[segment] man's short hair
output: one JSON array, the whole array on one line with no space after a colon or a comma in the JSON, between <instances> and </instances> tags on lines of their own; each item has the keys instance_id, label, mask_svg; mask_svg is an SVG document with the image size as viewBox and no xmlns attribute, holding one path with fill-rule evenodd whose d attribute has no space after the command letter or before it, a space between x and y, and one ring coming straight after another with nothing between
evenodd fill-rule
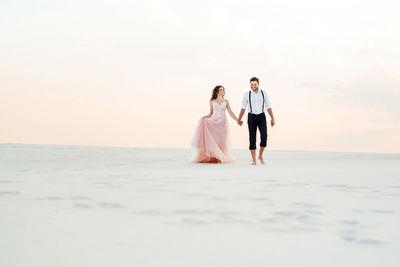
<instances>
[{"instance_id":1,"label":"man's short hair","mask_svg":"<svg viewBox=\"0 0 400 267\"><path fill-rule=\"evenodd\" d=\"M253 77L250 79L250 83L254 81L257 81L255 82L259 83L259 79L257 77Z\"/></svg>"}]
</instances>

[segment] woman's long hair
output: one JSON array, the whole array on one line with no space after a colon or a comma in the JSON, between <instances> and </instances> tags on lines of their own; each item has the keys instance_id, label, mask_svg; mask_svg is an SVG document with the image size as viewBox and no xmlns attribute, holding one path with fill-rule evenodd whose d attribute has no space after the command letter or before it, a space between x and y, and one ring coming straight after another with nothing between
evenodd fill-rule
<instances>
[{"instance_id":1,"label":"woman's long hair","mask_svg":"<svg viewBox=\"0 0 400 267\"><path fill-rule=\"evenodd\" d=\"M212 93L210 101L211 101L217 98L218 93L220 88L224 86L220 85L218 85L213 89Z\"/></svg>"}]
</instances>

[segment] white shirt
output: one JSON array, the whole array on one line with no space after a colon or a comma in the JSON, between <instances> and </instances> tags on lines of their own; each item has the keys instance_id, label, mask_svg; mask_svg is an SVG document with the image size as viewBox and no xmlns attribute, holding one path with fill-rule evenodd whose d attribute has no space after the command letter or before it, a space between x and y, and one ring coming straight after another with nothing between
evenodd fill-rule
<instances>
[{"instance_id":1,"label":"white shirt","mask_svg":"<svg viewBox=\"0 0 400 267\"><path fill-rule=\"evenodd\" d=\"M256 93L252 90L249 91L244 94L242 104L242 109L246 109L249 103L249 94L251 91L251 101L252 113L250 110L250 104L247 112L255 114L259 114L263 112L263 106L262 108L263 102L263 97L260 89L259 88L257 93ZM264 97L264 108L267 109L271 108L270 102L269 99L267 92L263 89Z\"/></svg>"}]
</instances>

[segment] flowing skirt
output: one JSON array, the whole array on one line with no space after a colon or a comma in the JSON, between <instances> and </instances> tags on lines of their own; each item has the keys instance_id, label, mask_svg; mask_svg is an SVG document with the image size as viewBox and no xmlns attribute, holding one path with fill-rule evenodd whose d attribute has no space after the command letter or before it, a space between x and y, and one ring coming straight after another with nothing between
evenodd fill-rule
<instances>
[{"instance_id":1,"label":"flowing skirt","mask_svg":"<svg viewBox=\"0 0 400 267\"><path fill-rule=\"evenodd\" d=\"M198 122L191 144L195 148L197 149L197 152L193 159L196 162L202 163L217 162L226 163L233 162L234 158L231 153L230 141L228 125L227 120L225 116L213 116L210 118L201 118Z\"/></svg>"}]
</instances>

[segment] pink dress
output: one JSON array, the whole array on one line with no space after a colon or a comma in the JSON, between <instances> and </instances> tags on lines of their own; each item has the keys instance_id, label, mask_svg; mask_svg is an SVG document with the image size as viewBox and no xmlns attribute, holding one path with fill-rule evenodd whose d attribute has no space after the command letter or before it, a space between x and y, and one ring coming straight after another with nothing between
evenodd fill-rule
<instances>
[{"instance_id":1,"label":"pink dress","mask_svg":"<svg viewBox=\"0 0 400 267\"><path fill-rule=\"evenodd\" d=\"M213 109L213 115L209 118L201 118L198 123L191 143L192 147L196 148L197 152L193 161L203 163L220 161L222 163L234 162L234 158L231 153L230 140L227 118L226 117L226 103L225 99L220 105L214 100L212 101Z\"/></svg>"}]
</instances>

